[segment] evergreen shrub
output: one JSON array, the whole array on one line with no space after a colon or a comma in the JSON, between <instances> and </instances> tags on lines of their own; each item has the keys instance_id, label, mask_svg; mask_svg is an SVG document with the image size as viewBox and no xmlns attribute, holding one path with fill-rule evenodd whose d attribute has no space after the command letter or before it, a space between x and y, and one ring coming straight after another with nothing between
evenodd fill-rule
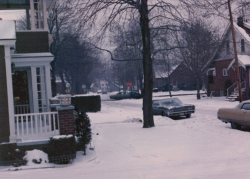
<instances>
[{"instance_id":1,"label":"evergreen shrub","mask_svg":"<svg viewBox=\"0 0 250 179\"><path fill-rule=\"evenodd\" d=\"M78 139L77 142L77 150L84 150L84 156L86 153L86 145L89 144L92 138L91 131L91 127L90 120L86 113L78 113L78 114L75 120L75 127L76 135Z\"/></svg>"}]
</instances>

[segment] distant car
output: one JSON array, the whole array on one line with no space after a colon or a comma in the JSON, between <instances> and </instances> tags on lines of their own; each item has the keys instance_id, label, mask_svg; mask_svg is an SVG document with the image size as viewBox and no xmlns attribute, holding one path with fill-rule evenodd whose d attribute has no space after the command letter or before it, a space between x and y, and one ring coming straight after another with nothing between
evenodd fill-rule
<instances>
[{"instance_id":1,"label":"distant car","mask_svg":"<svg viewBox=\"0 0 250 179\"><path fill-rule=\"evenodd\" d=\"M169 98L165 99L159 100L154 100L153 103L153 114L158 115L166 116L170 117L174 117L185 116L188 118L192 117L190 116L192 115L190 114L195 112L195 106L190 104L184 104L177 98Z\"/></svg>"},{"instance_id":2,"label":"distant car","mask_svg":"<svg viewBox=\"0 0 250 179\"><path fill-rule=\"evenodd\" d=\"M231 127L234 129L241 129L241 126L250 126L250 100L246 100L248 101L244 101L239 104L234 108L220 108L218 111L217 115L218 119L222 121L223 122L227 123L231 123Z\"/></svg>"},{"instance_id":3,"label":"distant car","mask_svg":"<svg viewBox=\"0 0 250 179\"><path fill-rule=\"evenodd\" d=\"M160 90L157 88L153 88L153 92L158 92Z\"/></svg>"},{"instance_id":4,"label":"distant car","mask_svg":"<svg viewBox=\"0 0 250 179\"><path fill-rule=\"evenodd\" d=\"M98 90L97 93L98 94L102 94L102 90Z\"/></svg>"},{"instance_id":5,"label":"distant car","mask_svg":"<svg viewBox=\"0 0 250 179\"><path fill-rule=\"evenodd\" d=\"M118 100L123 99L127 99L132 98L137 99L142 98L142 95L140 93L136 92L132 91L134 92L120 92L114 95L110 95L110 99L114 99Z\"/></svg>"}]
</instances>

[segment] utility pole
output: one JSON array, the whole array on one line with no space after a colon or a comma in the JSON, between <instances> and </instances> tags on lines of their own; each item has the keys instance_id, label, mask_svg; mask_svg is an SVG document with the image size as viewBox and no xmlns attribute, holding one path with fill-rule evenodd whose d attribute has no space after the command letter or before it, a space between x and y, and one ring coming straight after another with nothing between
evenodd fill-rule
<instances>
[{"instance_id":1,"label":"utility pole","mask_svg":"<svg viewBox=\"0 0 250 179\"><path fill-rule=\"evenodd\" d=\"M231 27L233 42L234 54L235 58L236 72L238 86L239 98L239 102L242 102L241 84L240 76L239 75L238 60L236 45L235 36L234 30L234 26L232 16L231 9L230 0L228 0L228 6L230 18Z\"/></svg>"}]
</instances>

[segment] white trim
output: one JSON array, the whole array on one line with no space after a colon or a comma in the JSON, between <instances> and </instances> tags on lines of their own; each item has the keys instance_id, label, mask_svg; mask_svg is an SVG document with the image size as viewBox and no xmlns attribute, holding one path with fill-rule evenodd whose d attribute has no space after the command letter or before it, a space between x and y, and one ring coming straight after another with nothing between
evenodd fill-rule
<instances>
[{"instance_id":1,"label":"white trim","mask_svg":"<svg viewBox=\"0 0 250 179\"><path fill-rule=\"evenodd\" d=\"M228 76L228 69L226 68L224 68L222 72L223 74L223 76ZM225 72L225 73L224 74L224 72Z\"/></svg>"},{"instance_id":2,"label":"white trim","mask_svg":"<svg viewBox=\"0 0 250 179\"><path fill-rule=\"evenodd\" d=\"M5 56L6 74L7 87L8 101L9 119L9 125L10 131L9 142L16 142L15 126L14 117L14 111L13 94L12 76L11 67L11 61L10 50L10 46L4 46Z\"/></svg>"},{"instance_id":3,"label":"white trim","mask_svg":"<svg viewBox=\"0 0 250 179\"><path fill-rule=\"evenodd\" d=\"M216 75L216 71L215 66L214 68L210 68L207 70L207 74L208 76L208 72L211 71L215 71L215 77Z\"/></svg>"},{"instance_id":4,"label":"white trim","mask_svg":"<svg viewBox=\"0 0 250 179\"><path fill-rule=\"evenodd\" d=\"M34 113L38 113L39 111L38 105L38 101L37 86L36 71L36 67L34 66L32 66L31 69L32 85L33 99Z\"/></svg>"},{"instance_id":5,"label":"white trim","mask_svg":"<svg viewBox=\"0 0 250 179\"><path fill-rule=\"evenodd\" d=\"M15 39L11 40L6 40L2 39L4 40L0 40L0 45L5 46L14 46L16 42L16 40Z\"/></svg>"},{"instance_id":6,"label":"white trim","mask_svg":"<svg viewBox=\"0 0 250 179\"><path fill-rule=\"evenodd\" d=\"M30 0L30 4L31 16L31 30L35 30L36 29L35 24L35 19L34 6L34 1L32 0Z\"/></svg>"},{"instance_id":7,"label":"white trim","mask_svg":"<svg viewBox=\"0 0 250 179\"><path fill-rule=\"evenodd\" d=\"M30 113L34 113L33 99L32 84L31 69L28 69L27 72L28 80L28 84L29 98L30 112Z\"/></svg>"},{"instance_id":8,"label":"white trim","mask_svg":"<svg viewBox=\"0 0 250 179\"><path fill-rule=\"evenodd\" d=\"M54 56L40 57L28 57L20 58L12 56L11 62L15 63L16 68L17 67L32 66L45 66L50 65L50 62L53 61Z\"/></svg>"},{"instance_id":9,"label":"white trim","mask_svg":"<svg viewBox=\"0 0 250 179\"><path fill-rule=\"evenodd\" d=\"M34 32L46 32L49 30L47 29L48 30L42 29L33 29L31 30L18 30L15 32L29 32L27 33Z\"/></svg>"},{"instance_id":10,"label":"white trim","mask_svg":"<svg viewBox=\"0 0 250 179\"><path fill-rule=\"evenodd\" d=\"M50 107L48 106L50 106L49 99L53 98L52 97L52 94L51 81L50 69L50 65L46 65L48 66L45 66L45 71L46 85L47 99L47 111L50 111Z\"/></svg>"},{"instance_id":11,"label":"white trim","mask_svg":"<svg viewBox=\"0 0 250 179\"><path fill-rule=\"evenodd\" d=\"M246 67L238 58L238 64L245 69L246 69ZM229 65L227 69L229 70L235 62L235 59L233 59L231 63Z\"/></svg>"},{"instance_id":12,"label":"white trim","mask_svg":"<svg viewBox=\"0 0 250 179\"><path fill-rule=\"evenodd\" d=\"M43 15L44 21L43 19L44 23L44 30L48 31L48 27L47 18L47 9L46 2L47 1L43 0Z\"/></svg>"}]
</instances>

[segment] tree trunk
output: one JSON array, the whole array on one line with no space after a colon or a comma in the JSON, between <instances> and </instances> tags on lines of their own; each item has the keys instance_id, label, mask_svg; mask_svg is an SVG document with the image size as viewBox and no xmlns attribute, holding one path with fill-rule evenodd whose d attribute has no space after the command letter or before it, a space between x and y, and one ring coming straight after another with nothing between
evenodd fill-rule
<instances>
[{"instance_id":1,"label":"tree trunk","mask_svg":"<svg viewBox=\"0 0 250 179\"><path fill-rule=\"evenodd\" d=\"M170 84L170 77L168 77L168 83L169 93L170 97L172 97ZM169 75L168 74L168 76L169 76Z\"/></svg>"},{"instance_id":2,"label":"tree trunk","mask_svg":"<svg viewBox=\"0 0 250 179\"><path fill-rule=\"evenodd\" d=\"M197 94L197 100L201 99L200 98L200 87L199 80L196 80L196 84Z\"/></svg>"},{"instance_id":3,"label":"tree trunk","mask_svg":"<svg viewBox=\"0 0 250 179\"><path fill-rule=\"evenodd\" d=\"M63 73L61 71L60 74L59 73L62 83L62 87L65 94L66 89L66 85L64 80Z\"/></svg>"},{"instance_id":4,"label":"tree trunk","mask_svg":"<svg viewBox=\"0 0 250 179\"><path fill-rule=\"evenodd\" d=\"M56 96L57 92L56 84L56 80L55 67L55 57L54 59L51 63L51 72L52 82L51 87L52 85L52 95L53 97Z\"/></svg>"},{"instance_id":5,"label":"tree trunk","mask_svg":"<svg viewBox=\"0 0 250 179\"><path fill-rule=\"evenodd\" d=\"M153 112L152 107L152 99L153 83L152 66L152 62L150 44L150 32L148 14L148 9L147 0L142 0L141 2L141 6L139 11L140 13L140 23L142 36L143 44L143 65L144 79L143 100L143 122L144 120L143 128L149 128L154 126Z\"/></svg>"}]
</instances>

